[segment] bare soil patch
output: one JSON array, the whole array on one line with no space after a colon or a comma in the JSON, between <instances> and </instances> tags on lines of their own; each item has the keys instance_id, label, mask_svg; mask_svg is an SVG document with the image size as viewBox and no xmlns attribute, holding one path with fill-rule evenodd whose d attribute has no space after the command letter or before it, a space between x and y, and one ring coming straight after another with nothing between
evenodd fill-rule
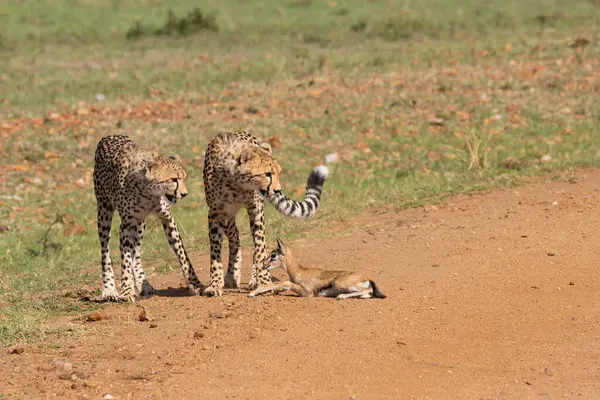
<instances>
[{"instance_id":1,"label":"bare soil patch","mask_svg":"<svg viewBox=\"0 0 600 400\"><path fill-rule=\"evenodd\" d=\"M599 170L586 170L569 182L543 180L523 187L470 196L460 195L436 206L428 206L397 212L367 213L329 228L348 232L347 236L290 242L303 263L331 269L364 269L379 284L387 299L337 301L330 299L271 295L248 300L245 291L228 291L224 297L215 299L186 297L179 288L183 282L178 273L150 277L161 294L135 305L113 305L102 311L106 316L90 323L84 316L68 323L88 331L78 339L59 340L59 346L39 345L16 346L24 350L5 349L0 355L0 393L9 398L248 398L324 398L331 399L420 398L597 398L600 394L600 268ZM208 256L202 255L194 260L204 282L208 281ZM250 253L246 248L244 278L248 281Z\"/></svg>"}]
</instances>

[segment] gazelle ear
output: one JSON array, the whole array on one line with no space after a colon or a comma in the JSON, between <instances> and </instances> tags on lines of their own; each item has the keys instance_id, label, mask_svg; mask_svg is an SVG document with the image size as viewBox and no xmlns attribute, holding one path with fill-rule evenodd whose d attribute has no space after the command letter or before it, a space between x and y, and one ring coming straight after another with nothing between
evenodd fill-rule
<instances>
[{"instance_id":1,"label":"gazelle ear","mask_svg":"<svg viewBox=\"0 0 600 400\"><path fill-rule=\"evenodd\" d=\"M247 149L242 150L241 155L240 153L239 162L241 166L251 160L254 154L253 153L251 149L245 148Z\"/></svg>"},{"instance_id":2,"label":"gazelle ear","mask_svg":"<svg viewBox=\"0 0 600 400\"><path fill-rule=\"evenodd\" d=\"M282 254L285 254L285 245L283 241L278 237L276 239L279 252Z\"/></svg>"}]
</instances>

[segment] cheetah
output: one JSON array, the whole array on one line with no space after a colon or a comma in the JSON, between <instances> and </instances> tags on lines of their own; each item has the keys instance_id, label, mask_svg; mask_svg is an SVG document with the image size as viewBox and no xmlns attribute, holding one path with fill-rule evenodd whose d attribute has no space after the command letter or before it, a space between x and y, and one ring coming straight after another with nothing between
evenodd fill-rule
<instances>
[{"instance_id":1,"label":"cheetah","mask_svg":"<svg viewBox=\"0 0 600 400\"><path fill-rule=\"evenodd\" d=\"M177 257L191 294L200 295L204 287L199 280L189 259L182 242L175 222L172 216L170 207L188 194L184 181L187 175L181 164L178 156L167 157L157 153L144 151L127 136L115 135L102 138L98 144L95 152L94 181L95 194L97 201L97 216L98 231L101 247L102 281L102 301L135 301L135 296L150 296L154 291L144 273L141 263L141 243L145 228L145 221L148 215L155 214L161 222L169 243ZM113 215L116 209L121 217L120 234L120 247L122 270L120 296L115 285L115 278L110 255L109 245Z\"/></svg>"},{"instance_id":2,"label":"cheetah","mask_svg":"<svg viewBox=\"0 0 600 400\"><path fill-rule=\"evenodd\" d=\"M209 208L208 218L211 262L210 269L210 282L203 294L207 296L221 296L224 287L239 288L241 277L241 252L239 234L235 219L240 208L245 207L248 213L254 246L252 277L248 286L251 289L271 283L270 273L262 267L267 255L265 239L264 198L268 199L276 209L285 215L296 218L306 218L312 216L319 206L322 187L329 174L328 168L324 166L316 167L311 173L307 181L305 199L299 203L290 199L282 193L279 178L281 168L268 143L263 143L248 132L239 131L235 132L220 132L208 144L205 155L204 174L205 197ZM229 255L227 272L224 278L221 256L224 233L227 237L229 244Z\"/></svg>"},{"instance_id":3,"label":"cheetah","mask_svg":"<svg viewBox=\"0 0 600 400\"><path fill-rule=\"evenodd\" d=\"M248 297L252 298L257 295L271 291L277 292L290 290L302 297L335 297L337 301L349 298L378 298L383 299L388 297L381 292L373 281L360 272L346 271L332 271L313 268L306 268L300 265L295 259L290 248L284 244L282 240L277 237L277 248L273 250L265 268L269 271L280 267L289 277L289 281L280 282L262 286L249 293Z\"/></svg>"}]
</instances>

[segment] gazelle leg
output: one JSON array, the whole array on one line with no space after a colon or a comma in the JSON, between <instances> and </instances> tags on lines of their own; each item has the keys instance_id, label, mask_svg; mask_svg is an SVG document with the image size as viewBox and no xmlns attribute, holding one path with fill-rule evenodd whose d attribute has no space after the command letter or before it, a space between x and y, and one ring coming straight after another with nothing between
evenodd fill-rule
<instances>
[{"instance_id":1,"label":"gazelle leg","mask_svg":"<svg viewBox=\"0 0 600 400\"><path fill-rule=\"evenodd\" d=\"M336 300L341 300L351 298L368 298L372 297L372 291L373 290L369 289L368 290L356 291L358 292L345 293L341 294L336 297Z\"/></svg>"}]
</instances>

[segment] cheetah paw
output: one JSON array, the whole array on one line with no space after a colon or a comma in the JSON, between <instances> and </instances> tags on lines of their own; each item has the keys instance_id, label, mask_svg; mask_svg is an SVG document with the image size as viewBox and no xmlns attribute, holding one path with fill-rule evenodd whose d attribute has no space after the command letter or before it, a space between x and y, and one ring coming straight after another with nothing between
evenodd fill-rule
<instances>
[{"instance_id":1,"label":"cheetah paw","mask_svg":"<svg viewBox=\"0 0 600 400\"><path fill-rule=\"evenodd\" d=\"M103 290L101 296L101 300L105 302L121 302L120 297L117 291L113 289L114 290Z\"/></svg>"},{"instance_id":2,"label":"cheetah paw","mask_svg":"<svg viewBox=\"0 0 600 400\"><path fill-rule=\"evenodd\" d=\"M131 294L122 294L119 298L119 302L130 303L134 303L135 301L135 297L133 293L129 293Z\"/></svg>"},{"instance_id":3,"label":"cheetah paw","mask_svg":"<svg viewBox=\"0 0 600 400\"><path fill-rule=\"evenodd\" d=\"M224 291L220 288L211 286L212 287L207 287L203 292L202 294L207 297L217 297L222 296L223 292Z\"/></svg>"}]
</instances>

